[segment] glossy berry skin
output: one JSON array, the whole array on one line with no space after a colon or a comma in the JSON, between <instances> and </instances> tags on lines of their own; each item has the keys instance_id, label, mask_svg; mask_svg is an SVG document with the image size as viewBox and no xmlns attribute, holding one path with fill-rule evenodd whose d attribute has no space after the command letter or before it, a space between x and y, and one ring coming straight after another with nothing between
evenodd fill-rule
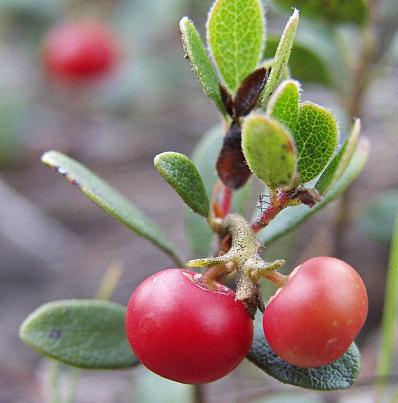
<instances>
[{"instance_id":1,"label":"glossy berry skin","mask_svg":"<svg viewBox=\"0 0 398 403\"><path fill-rule=\"evenodd\" d=\"M202 275L183 269L166 269L150 276L134 291L128 304L125 323L128 339L135 354L146 367L161 376L178 382L190 384L200 384L214 381L228 374L245 358L251 345L253 336L253 324L242 302L235 300L235 295L233 291L221 284L217 284L218 291L211 291L198 283Z\"/></svg>"},{"instance_id":2,"label":"glossy berry skin","mask_svg":"<svg viewBox=\"0 0 398 403\"><path fill-rule=\"evenodd\" d=\"M290 276L287 284L280 288L270 300L265 310L263 318L263 326L266 339L275 353L286 361L296 366L305 368L318 367L331 363L345 353L359 332L365 322L368 310L368 299L365 286L360 276L350 265L338 259L330 257L316 257L305 262L294 270Z\"/></svg>"},{"instance_id":3,"label":"glossy berry skin","mask_svg":"<svg viewBox=\"0 0 398 403\"><path fill-rule=\"evenodd\" d=\"M118 52L117 41L107 27L99 22L83 21L77 22L69 22L55 27L48 33L44 44L43 55L44 63L50 75L56 79L65 80L79 80L97 77L110 71L117 64Z\"/></svg>"}]
</instances>

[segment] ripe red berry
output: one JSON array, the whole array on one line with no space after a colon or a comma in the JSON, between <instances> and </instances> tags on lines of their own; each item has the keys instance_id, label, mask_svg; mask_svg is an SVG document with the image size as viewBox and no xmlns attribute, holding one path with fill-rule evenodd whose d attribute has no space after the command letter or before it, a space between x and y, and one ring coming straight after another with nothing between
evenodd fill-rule
<instances>
[{"instance_id":1,"label":"ripe red berry","mask_svg":"<svg viewBox=\"0 0 398 403\"><path fill-rule=\"evenodd\" d=\"M132 295L127 307L126 318L126 331L131 347L141 362L152 371L166 378L183 383L198 384L214 381L228 374L245 358L251 345L253 336L253 325L243 303L236 300L234 292L222 284L217 283L218 291L210 291L198 282L202 275L183 269L166 269L151 276L139 285Z\"/></svg>"},{"instance_id":2,"label":"ripe red berry","mask_svg":"<svg viewBox=\"0 0 398 403\"><path fill-rule=\"evenodd\" d=\"M118 51L117 40L104 24L97 22L82 21L78 22L71 22L56 26L47 35L44 45L44 63L49 73L55 78L63 80L71 80L92 78L103 74L111 70L116 64Z\"/></svg>"},{"instance_id":3,"label":"ripe red berry","mask_svg":"<svg viewBox=\"0 0 398 403\"><path fill-rule=\"evenodd\" d=\"M361 329L366 319L368 308L368 299L365 286L360 276L350 265L338 259L330 257L316 257L305 262L299 266L292 272L286 285L279 289L269 302L265 310L263 318L263 325L266 338L275 353L289 363L299 367L318 367L331 363L345 353Z\"/></svg>"}]
</instances>

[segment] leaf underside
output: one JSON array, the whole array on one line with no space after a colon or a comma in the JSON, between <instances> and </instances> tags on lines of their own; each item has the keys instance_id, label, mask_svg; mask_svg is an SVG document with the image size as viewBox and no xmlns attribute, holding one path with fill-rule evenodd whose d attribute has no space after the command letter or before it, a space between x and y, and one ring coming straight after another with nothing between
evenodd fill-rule
<instances>
[{"instance_id":1,"label":"leaf underside","mask_svg":"<svg viewBox=\"0 0 398 403\"><path fill-rule=\"evenodd\" d=\"M282 76L285 72L288 65L290 54L292 49L297 28L299 20L299 12L295 9L286 26L280 40L275 54L273 59L271 72L263 92L260 97L262 106L266 107L268 100L280 82Z\"/></svg>"},{"instance_id":2,"label":"leaf underside","mask_svg":"<svg viewBox=\"0 0 398 403\"><path fill-rule=\"evenodd\" d=\"M271 97L267 107L267 114L271 116L287 127L291 133L295 132L297 126L300 94L300 87L298 82L293 80L284 80L277 88Z\"/></svg>"},{"instance_id":3,"label":"leaf underside","mask_svg":"<svg viewBox=\"0 0 398 403\"><path fill-rule=\"evenodd\" d=\"M263 54L265 29L264 12L260 0L216 0L209 14L207 25L207 36L208 42L213 58L224 81L231 92L234 93L240 85L243 80L257 67Z\"/></svg>"},{"instance_id":4,"label":"leaf underside","mask_svg":"<svg viewBox=\"0 0 398 403\"><path fill-rule=\"evenodd\" d=\"M353 155L359 142L360 130L360 122L357 118L351 130L349 135L341 148L332 160L328 165L316 183L315 188L323 195L330 187L334 183L339 179L344 172L350 162Z\"/></svg>"},{"instance_id":5,"label":"leaf underside","mask_svg":"<svg viewBox=\"0 0 398 403\"><path fill-rule=\"evenodd\" d=\"M199 34L191 20L184 16L180 23L180 28L184 49L192 66L192 68L200 83L205 94L211 98L221 113L225 116L225 108L220 96L219 85L217 74L212 64L205 48Z\"/></svg>"},{"instance_id":6,"label":"leaf underside","mask_svg":"<svg viewBox=\"0 0 398 403\"><path fill-rule=\"evenodd\" d=\"M298 368L284 361L273 352L266 340L261 326L257 326L254 339L248 358L250 361L269 375L284 383L293 385L308 389L323 391L330 391L350 388L353 384L360 371L360 353L354 342L342 357L330 364L319 368Z\"/></svg>"},{"instance_id":7,"label":"leaf underside","mask_svg":"<svg viewBox=\"0 0 398 403\"><path fill-rule=\"evenodd\" d=\"M111 302L100 300L67 300L48 303L38 308L25 319L20 328L20 337L22 341L35 350L45 355L72 366L91 369L111 369L132 367L138 363L131 350L125 332L124 318L126 309L122 306Z\"/></svg>"},{"instance_id":8,"label":"leaf underside","mask_svg":"<svg viewBox=\"0 0 398 403\"><path fill-rule=\"evenodd\" d=\"M246 160L252 172L269 187L274 189L291 182L295 172L296 158L296 152L293 140L288 132L276 120L260 115L253 115L246 120L243 129L242 146Z\"/></svg>"},{"instance_id":9,"label":"leaf underside","mask_svg":"<svg viewBox=\"0 0 398 403\"><path fill-rule=\"evenodd\" d=\"M209 216L209 200L201 177L193 162L186 156L182 154L174 152L164 152L156 156L154 160L154 164L159 173L173 188L187 205L195 212L204 217Z\"/></svg>"},{"instance_id":10,"label":"leaf underside","mask_svg":"<svg viewBox=\"0 0 398 403\"><path fill-rule=\"evenodd\" d=\"M369 154L368 143L364 139L358 146L350 163L341 178L330 188L321 201L311 208L305 205L301 205L296 207L289 207L284 210L266 227L258 234L260 242L267 245L278 239L295 228L318 211L325 207L334 200L342 193L346 190L349 185L353 182L362 170L367 160Z\"/></svg>"},{"instance_id":11,"label":"leaf underside","mask_svg":"<svg viewBox=\"0 0 398 403\"><path fill-rule=\"evenodd\" d=\"M77 187L84 195L98 206L139 235L147 239L174 259L178 259L175 249L168 238L154 222L146 216L132 203L128 200L114 188L100 178L83 165L69 157L57 151L48 151L42 157L42 162L54 169L68 180L68 182Z\"/></svg>"}]
</instances>

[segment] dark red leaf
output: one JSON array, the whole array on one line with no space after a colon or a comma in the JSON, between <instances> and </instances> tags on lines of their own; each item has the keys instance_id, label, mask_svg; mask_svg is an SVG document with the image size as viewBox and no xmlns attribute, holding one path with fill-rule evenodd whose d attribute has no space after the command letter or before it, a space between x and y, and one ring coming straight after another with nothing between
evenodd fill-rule
<instances>
[{"instance_id":1,"label":"dark red leaf","mask_svg":"<svg viewBox=\"0 0 398 403\"><path fill-rule=\"evenodd\" d=\"M291 198L296 198L302 202L304 204L310 207L313 207L317 202L321 201L322 198L318 191L314 189L301 188L294 190L294 192L288 197Z\"/></svg>"},{"instance_id":2,"label":"dark red leaf","mask_svg":"<svg viewBox=\"0 0 398 403\"><path fill-rule=\"evenodd\" d=\"M223 146L220 153L216 166L219 177L225 186L233 189L237 189L244 185L250 176L251 173L246 163L245 157L244 157L241 145L241 128L238 123L233 123L231 126L224 139Z\"/></svg>"},{"instance_id":3,"label":"dark red leaf","mask_svg":"<svg viewBox=\"0 0 398 403\"><path fill-rule=\"evenodd\" d=\"M234 116L234 102L231 95L229 93L225 87L220 84L219 87L220 91L221 99L224 105L229 116L232 117Z\"/></svg>"},{"instance_id":4,"label":"dark red leaf","mask_svg":"<svg viewBox=\"0 0 398 403\"><path fill-rule=\"evenodd\" d=\"M261 92L263 89L267 81L269 72L270 70L265 68L261 68L256 70L244 79L235 96L234 103L235 114L237 117L241 117L245 116L251 112L251 111L256 105Z\"/></svg>"}]
</instances>

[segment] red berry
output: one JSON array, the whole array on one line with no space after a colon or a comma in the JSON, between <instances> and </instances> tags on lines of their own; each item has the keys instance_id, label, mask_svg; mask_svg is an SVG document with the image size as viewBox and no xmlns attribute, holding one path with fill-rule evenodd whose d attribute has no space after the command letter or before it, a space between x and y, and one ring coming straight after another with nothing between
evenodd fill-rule
<instances>
[{"instance_id":1,"label":"red berry","mask_svg":"<svg viewBox=\"0 0 398 403\"><path fill-rule=\"evenodd\" d=\"M331 363L345 353L361 329L366 319L368 308L368 299L365 286L360 276L350 265L338 259L330 257L316 257L305 262L292 272L286 285L279 289L269 302L265 310L263 318L263 326L266 338L275 353L289 363L299 367L318 367Z\"/></svg>"},{"instance_id":2,"label":"red berry","mask_svg":"<svg viewBox=\"0 0 398 403\"><path fill-rule=\"evenodd\" d=\"M44 64L51 75L56 78L69 80L80 79L93 78L110 71L117 61L117 41L113 35L106 26L98 22L81 21L79 22L72 22L59 25L52 29L47 35L44 46Z\"/></svg>"},{"instance_id":3,"label":"red berry","mask_svg":"<svg viewBox=\"0 0 398 403\"><path fill-rule=\"evenodd\" d=\"M253 325L243 303L236 300L234 292L222 284L217 283L218 291L210 291L198 282L202 275L183 269L166 269L151 276L139 285L132 295L127 307L126 318L126 331L131 347L141 362L152 371L166 378L183 383L198 384L214 381L228 374L245 358L251 345L253 336Z\"/></svg>"}]
</instances>

